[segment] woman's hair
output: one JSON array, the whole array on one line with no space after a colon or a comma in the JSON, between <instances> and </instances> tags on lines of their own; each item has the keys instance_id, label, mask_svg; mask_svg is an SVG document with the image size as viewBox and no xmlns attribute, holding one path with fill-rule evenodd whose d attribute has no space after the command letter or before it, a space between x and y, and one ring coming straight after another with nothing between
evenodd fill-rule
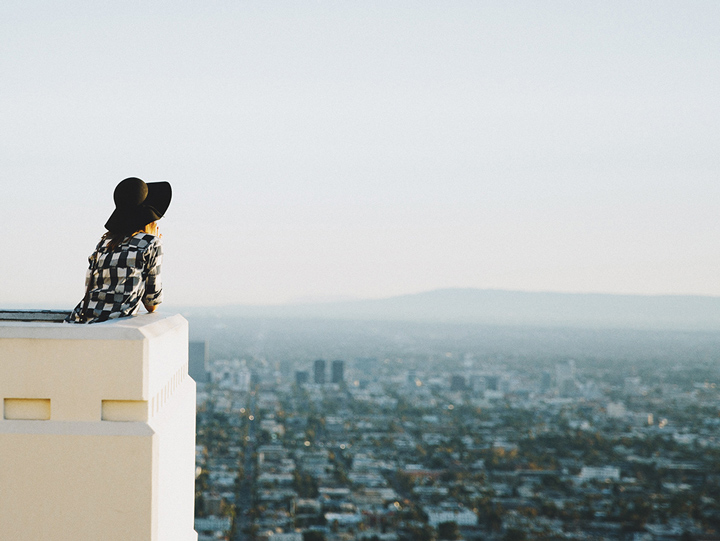
<instances>
[{"instance_id":1,"label":"woman's hair","mask_svg":"<svg viewBox=\"0 0 720 541\"><path fill-rule=\"evenodd\" d=\"M144 227L131 234L127 234L108 231L102 236L101 240L103 241L107 240L109 241L107 246L110 251L115 250L126 239L131 237L139 233L147 233L148 231L155 222L151 222L145 225Z\"/></svg>"}]
</instances>

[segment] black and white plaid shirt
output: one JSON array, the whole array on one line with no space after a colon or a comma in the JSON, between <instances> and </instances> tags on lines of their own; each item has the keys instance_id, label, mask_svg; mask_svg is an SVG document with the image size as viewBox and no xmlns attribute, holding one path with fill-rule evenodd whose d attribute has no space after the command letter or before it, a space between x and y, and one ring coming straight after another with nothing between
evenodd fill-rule
<instances>
[{"instance_id":1,"label":"black and white plaid shirt","mask_svg":"<svg viewBox=\"0 0 720 541\"><path fill-rule=\"evenodd\" d=\"M91 284L87 314L87 323L101 322L111 319L135 315L139 310L141 304L156 305L162 303L162 288L160 276L162 257L161 238L145 233L139 233L126 239L113 250L108 249L109 240L105 239L98 244L94 253L88 258L90 264L87 272L85 285ZM79 322L83 304L82 300L67 319L71 322Z\"/></svg>"}]
</instances>

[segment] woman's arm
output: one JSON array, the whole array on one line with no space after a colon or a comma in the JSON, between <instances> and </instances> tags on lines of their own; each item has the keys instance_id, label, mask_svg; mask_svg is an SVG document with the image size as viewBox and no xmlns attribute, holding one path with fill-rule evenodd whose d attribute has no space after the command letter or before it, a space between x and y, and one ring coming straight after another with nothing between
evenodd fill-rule
<instances>
[{"instance_id":1,"label":"woman's arm","mask_svg":"<svg viewBox=\"0 0 720 541\"><path fill-rule=\"evenodd\" d=\"M162 301L162 285L161 280L162 246L159 238L156 237L146 252L145 271L145 292L142 299L142 303L148 312L154 312Z\"/></svg>"}]
</instances>

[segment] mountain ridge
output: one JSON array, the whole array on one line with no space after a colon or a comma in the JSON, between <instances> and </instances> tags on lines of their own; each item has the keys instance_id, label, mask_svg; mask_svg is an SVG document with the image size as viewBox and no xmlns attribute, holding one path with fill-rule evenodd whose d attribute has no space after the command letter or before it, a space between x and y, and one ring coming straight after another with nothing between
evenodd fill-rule
<instances>
[{"instance_id":1,"label":"mountain ridge","mask_svg":"<svg viewBox=\"0 0 720 541\"><path fill-rule=\"evenodd\" d=\"M210 307L185 307L178 310L192 317L224 317L408 321L446 323L475 323L480 324L596 328L621 328L720 331L720 297L696 295L646 295L595 293L530 292L522 291L461 288L447 288L377 299L350 300L314 303L299 303L267 306L249 305L233 305Z\"/></svg>"}]
</instances>

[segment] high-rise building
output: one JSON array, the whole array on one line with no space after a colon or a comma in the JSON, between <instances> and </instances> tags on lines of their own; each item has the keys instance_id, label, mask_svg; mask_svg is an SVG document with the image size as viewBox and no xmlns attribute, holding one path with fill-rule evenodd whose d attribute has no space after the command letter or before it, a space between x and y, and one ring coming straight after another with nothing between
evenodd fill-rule
<instances>
[{"instance_id":1,"label":"high-rise building","mask_svg":"<svg viewBox=\"0 0 720 541\"><path fill-rule=\"evenodd\" d=\"M288 382L292 381L293 373L294 375L295 366L293 362L289 360L285 359L276 363L276 370L273 375L275 384L279 385L284 382Z\"/></svg>"},{"instance_id":2,"label":"high-rise building","mask_svg":"<svg viewBox=\"0 0 720 541\"><path fill-rule=\"evenodd\" d=\"M249 392L251 387L252 381L252 374L244 361L242 361L240 366L235 375L235 379L237 384L237 389L243 392Z\"/></svg>"},{"instance_id":3,"label":"high-rise building","mask_svg":"<svg viewBox=\"0 0 720 541\"><path fill-rule=\"evenodd\" d=\"M309 372L307 371L296 371L295 376L295 381L298 386L306 385L309 381Z\"/></svg>"},{"instance_id":4,"label":"high-rise building","mask_svg":"<svg viewBox=\"0 0 720 541\"><path fill-rule=\"evenodd\" d=\"M380 376L380 372L378 359L375 357L359 357L354 360L353 365L353 378L358 378L358 382L362 385L370 381L377 381Z\"/></svg>"},{"instance_id":5,"label":"high-rise building","mask_svg":"<svg viewBox=\"0 0 720 541\"><path fill-rule=\"evenodd\" d=\"M561 397L573 397L577 392L578 388L576 380L576 369L574 360L568 360L568 361L556 363L556 383Z\"/></svg>"},{"instance_id":6,"label":"high-rise building","mask_svg":"<svg viewBox=\"0 0 720 541\"><path fill-rule=\"evenodd\" d=\"M556 383L560 388L566 380L571 380L574 382L576 374L575 360L568 360L568 361L556 363L555 367L556 369Z\"/></svg>"},{"instance_id":7,"label":"high-rise building","mask_svg":"<svg viewBox=\"0 0 720 541\"><path fill-rule=\"evenodd\" d=\"M206 383L210 381L210 377L208 364L209 358L209 345L207 341L191 341L189 344L189 375L198 383Z\"/></svg>"},{"instance_id":8,"label":"high-rise building","mask_svg":"<svg viewBox=\"0 0 720 541\"><path fill-rule=\"evenodd\" d=\"M331 368L331 382L338 384L343 382L344 378L344 360L333 360Z\"/></svg>"},{"instance_id":9,"label":"high-rise building","mask_svg":"<svg viewBox=\"0 0 720 541\"><path fill-rule=\"evenodd\" d=\"M326 361L321 359L314 361L314 384L324 384L326 381Z\"/></svg>"},{"instance_id":10,"label":"high-rise building","mask_svg":"<svg viewBox=\"0 0 720 541\"><path fill-rule=\"evenodd\" d=\"M193 523L195 468L195 382L188 375L188 323L183 317L151 314L113 320L97 325L65 325L49 322L0 321L0 405L3 409L0 425L0 538L10 540L197 541Z\"/></svg>"}]
</instances>

